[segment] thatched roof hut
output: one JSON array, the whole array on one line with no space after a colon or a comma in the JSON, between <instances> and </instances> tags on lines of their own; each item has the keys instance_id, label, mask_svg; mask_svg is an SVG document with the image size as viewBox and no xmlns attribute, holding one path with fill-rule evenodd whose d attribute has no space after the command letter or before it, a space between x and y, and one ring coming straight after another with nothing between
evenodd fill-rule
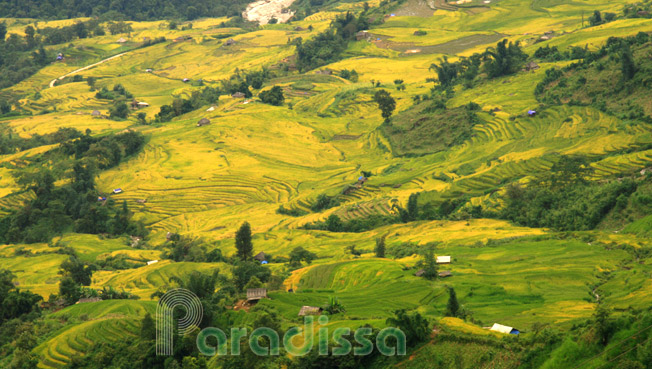
<instances>
[{"instance_id":1,"label":"thatched roof hut","mask_svg":"<svg viewBox=\"0 0 652 369\"><path fill-rule=\"evenodd\" d=\"M211 122L210 120L206 118L202 118L202 119L198 121L197 126L198 127L204 126L210 124Z\"/></svg>"},{"instance_id":2,"label":"thatched roof hut","mask_svg":"<svg viewBox=\"0 0 652 369\"><path fill-rule=\"evenodd\" d=\"M318 315L320 315L323 310L321 307L306 306L302 306L298 314L298 316Z\"/></svg>"}]
</instances>

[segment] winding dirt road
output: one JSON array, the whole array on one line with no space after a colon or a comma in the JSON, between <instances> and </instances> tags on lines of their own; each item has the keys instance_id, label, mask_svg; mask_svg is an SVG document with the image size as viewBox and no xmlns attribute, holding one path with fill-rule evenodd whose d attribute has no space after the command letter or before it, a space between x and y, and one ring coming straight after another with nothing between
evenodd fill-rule
<instances>
[{"instance_id":1,"label":"winding dirt road","mask_svg":"<svg viewBox=\"0 0 652 369\"><path fill-rule=\"evenodd\" d=\"M84 67L71 72L64 75L51 81L49 85L49 88L53 88L57 80L62 80L67 77L71 76L77 73L87 70L96 66L125 55L127 52L119 54L118 54L100 61L98 62Z\"/></svg>"}]
</instances>

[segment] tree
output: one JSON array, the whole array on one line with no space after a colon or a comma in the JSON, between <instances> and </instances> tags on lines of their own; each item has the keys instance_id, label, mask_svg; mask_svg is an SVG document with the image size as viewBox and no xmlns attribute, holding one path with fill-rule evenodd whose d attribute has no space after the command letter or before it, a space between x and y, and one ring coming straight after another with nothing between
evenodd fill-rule
<instances>
[{"instance_id":1,"label":"tree","mask_svg":"<svg viewBox=\"0 0 652 369\"><path fill-rule=\"evenodd\" d=\"M411 346L419 342L425 341L430 333L430 325L426 318L422 316L417 312L409 314L404 310L398 310L394 312L395 316L387 319L386 322L387 326L398 328L405 334L407 345Z\"/></svg>"},{"instance_id":2,"label":"tree","mask_svg":"<svg viewBox=\"0 0 652 369\"><path fill-rule=\"evenodd\" d=\"M634 60L633 55L629 46L625 43L623 43L622 49L620 53L621 67L623 79L626 81L630 80L636 75L637 69Z\"/></svg>"},{"instance_id":3,"label":"tree","mask_svg":"<svg viewBox=\"0 0 652 369\"><path fill-rule=\"evenodd\" d=\"M332 214L327 218L326 223L326 229L331 232L338 232L342 231L343 227L343 224L340 218L336 214Z\"/></svg>"},{"instance_id":4,"label":"tree","mask_svg":"<svg viewBox=\"0 0 652 369\"><path fill-rule=\"evenodd\" d=\"M595 10L593 15L589 18L589 21L591 26L595 26L603 23L602 17L600 11L596 10Z\"/></svg>"},{"instance_id":5,"label":"tree","mask_svg":"<svg viewBox=\"0 0 652 369\"><path fill-rule=\"evenodd\" d=\"M606 346L615 330L615 326L610 316L610 311L604 306L599 304L593 316L595 330L601 345Z\"/></svg>"},{"instance_id":6,"label":"tree","mask_svg":"<svg viewBox=\"0 0 652 369\"><path fill-rule=\"evenodd\" d=\"M460 306L456 296L456 293L454 289L455 288L449 287L448 291L449 293L449 298L445 314L446 316L455 317L459 317L460 315Z\"/></svg>"},{"instance_id":7,"label":"tree","mask_svg":"<svg viewBox=\"0 0 652 369\"><path fill-rule=\"evenodd\" d=\"M147 114L143 112L139 112L137 115L137 119L139 123L144 125L147 124L146 115Z\"/></svg>"},{"instance_id":8,"label":"tree","mask_svg":"<svg viewBox=\"0 0 652 369\"><path fill-rule=\"evenodd\" d=\"M437 279L438 275L436 260L434 253L434 245L430 244L427 248L424 254L424 278L431 280Z\"/></svg>"},{"instance_id":9,"label":"tree","mask_svg":"<svg viewBox=\"0 0 652 369\"><path fill-rule=\"evenodd\" d=\"M81 289L79 285L70 277L65 277L61 279L59 289L59 296L65 300L68 305L71 305L77 302L81 296Z\"/></svg>"},{"instance_id":10,"label":"tree","mask_svg":"<svg viewBox=\"0 0 652 369\"><path fill-rule=\"evenodd\" d=\"M259 96L262 102L272 105L279 106L283 105L285 99L282 90L280 86L275 86L268 90L260 92Z\"/></svg>"},{"instance_id":11,"label":"tree","mask_svg":"<svg viewBox=\"0 0 652 369\"><path fill-rule=\"evenodd\" d=\"M239 261L233 269L233 280L235 287L239 290L243 290L250 280L254 276L260 280L260 282L265 283L269 280L271 273L269 269L263 266L258 263L249 261Z\"/></svg>"},{"instance_id":12,"label":"tree","mask_svg":"<svg viewBox=\"0 0 652 369\"><path fill-rule=\"evenodd\" d=\"M382 89L377 91L374 95L373 99L377 104L382 113L382 117L387 121L388 121L396 107L396 102L386 90Z\"/></svg>"},{"instance_id":13,"label":"tree","mask_svg":"<svg viewBox=\"0 0 652 369\"><path fill-rule=\"evenodd\" d=\"M250 226L248 222L244 222L236 233L235 240L236 253L238 257L242 260L250 260L253 256L253 252L252 235Z\"/></svg>"},{"instance_id":14,"label":"tree","mask_svg":"<svg viewBox=\"0 0 652 369\"><path fill-rule=\"evenodd\" d=\"M383 237L376 238L376 242L375 251L376 257L380 258L384 258L385 256L386 247L385 243L386 235L381 236Z\"/></svg>"},{"instance_id":15,"label":"tree","mask_svg":"<svg viewBox=\"0 0 652 369\"><path fill-rule=\"evenodd\" d=\"M92 89L90 90L93 91L95 90L96 78L94 77L87 77L87 82L88 86Z\"/></svg>"},{"instance_id":16,"label":"tree","mask_svg":"<svg viewBox=\"0 0 652 369\"><path fill-rule=\"evenodd\" d=\"M141 328L140 335L142 339L147 340L156 340L156 330L155 323L153 319L149 313L146 314L141 322Z\"/></svg>"},{"instance_id":17,"label":"tree","mask_svg":"<svg viewBox=\"0 0 652 369\"><path fill-rule=\"evenodd\" d=\"M303 260L307 264L311 264L312 260L316 259L316 255L300 246L298 246L291 251L289 255L290 266L295 267L299 267Z\"/></svg>"},{"instance_id":18,"label":"tree","mask_svg":"<svg viewBox=\"0 0 652 369\"><path fill-rule=\"evenodd\" d=\"M355 245L351 245L346 248L346 249L349 253L355 257L359 257L362 253L361 251L357 250Z\"/></svg>"},{"instance_id":19,"label":"tree","mask_svg":"<svg viewBox=\"0 0 652 369\"><path fill-rule=\"evenodd\" d=\"M412 193L409 197L407 206L407 210L410 220L414 220L418 219L418 193Z\"/></svg>"},{"instance_id":20,"label":"tree","mask_svg":"<svg viewBox=\"0 0 652 369\"><path fill-rule=\"evenodd\" d=\"M91 279L93 271L92 267L87 265L74 256L71 256L68 260L64 261L61 265L61 269L60 273L65 277L69 277L77 284L87 286L91 285Z\"/></svg>"},{"instance_id":21,"label":"tree","mask_svg":"<svg viewBox=\"0 0 652 369\"><path fill-rule=\"evenodd\" d=\"M437 73L439 83L444 89L452 85L459 72L458 66L456 63L452 63L448 62L448 58L444 56L443 58L439 59L439 64L432 63L429 69Z\"/></svg>"},{"instance_id":22,"label":"tree","mask_svg":"<svg viewBox=\"0 0 652 369\"><path fill-rule=\"evenodd\" d=\"M252 276L247 283L244 288L246 289L250 289L261 288L265 285L255 276Z\"/></svg>"},{"instance_id":23,"label":"tree","mask_svg":"<svg viewBox=\"0 0 652 369\"><path fill-rule=\"evenodd\" d=\"M128 117L129 113L129 109L126 103L122 101L120 101L115 103L113 107L110 110L110 117L113 119L125 119Z\"/></svg>"}]
</instances>

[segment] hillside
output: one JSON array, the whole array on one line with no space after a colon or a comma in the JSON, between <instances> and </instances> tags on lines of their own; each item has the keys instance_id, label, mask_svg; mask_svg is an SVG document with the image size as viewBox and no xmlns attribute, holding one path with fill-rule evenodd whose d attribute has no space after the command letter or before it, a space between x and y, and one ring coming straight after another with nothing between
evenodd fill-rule
<instances>
[{"instance_id":1,"label":"hillside","mask_svg":"<svg viewBox=\"0 0 652 369\"><path fill-rule=\"evenodd\" d=\"M0 2L0 212L0 367L15 368L386 368L649 368L652 361L652 184L652 58L651 1L589 1L490 0L453 1L389 0L377 1L302 0L274 3L239 1L156 1L129 4L118 2ZM385 356L375 349L369 355L300 355L282 350L278 356L257 356L248 347L239 355L206 357L196 350L197 330L176 337L173 356L156 356L155 310L161 295L175 288L187 288L200 297L204 313L198 328L270 327L282 333L303 325L302 306L321 307L329 329L370 327L372 342L382 328L398 327L406 333L407 355ZM265 287L269 298L247 305L247 289ZM517 328L518 336L488 330L495 323ZM436 256L451 256L451 263L436 264ZM303 327L300 342L309 339Z\"/></svg>"}]
</instances>

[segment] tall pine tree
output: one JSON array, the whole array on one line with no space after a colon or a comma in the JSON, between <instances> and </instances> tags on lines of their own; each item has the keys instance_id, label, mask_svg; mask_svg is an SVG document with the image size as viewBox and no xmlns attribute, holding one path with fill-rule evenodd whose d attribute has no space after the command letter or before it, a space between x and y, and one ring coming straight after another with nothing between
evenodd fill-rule
<instances>
[{"instance_id":1,"label":"tall pine tree","mask_svg":"<svg viewBox=\"0 0 652 369\"><path fill-rule=\"evenodd\" d=\"M253 249L251 229L248 222L244 222L239 229L236 234L235 240L235 244L237 251L237 256L242 260L250 260L253 256Z\"/></svg>"}]
</instances>

